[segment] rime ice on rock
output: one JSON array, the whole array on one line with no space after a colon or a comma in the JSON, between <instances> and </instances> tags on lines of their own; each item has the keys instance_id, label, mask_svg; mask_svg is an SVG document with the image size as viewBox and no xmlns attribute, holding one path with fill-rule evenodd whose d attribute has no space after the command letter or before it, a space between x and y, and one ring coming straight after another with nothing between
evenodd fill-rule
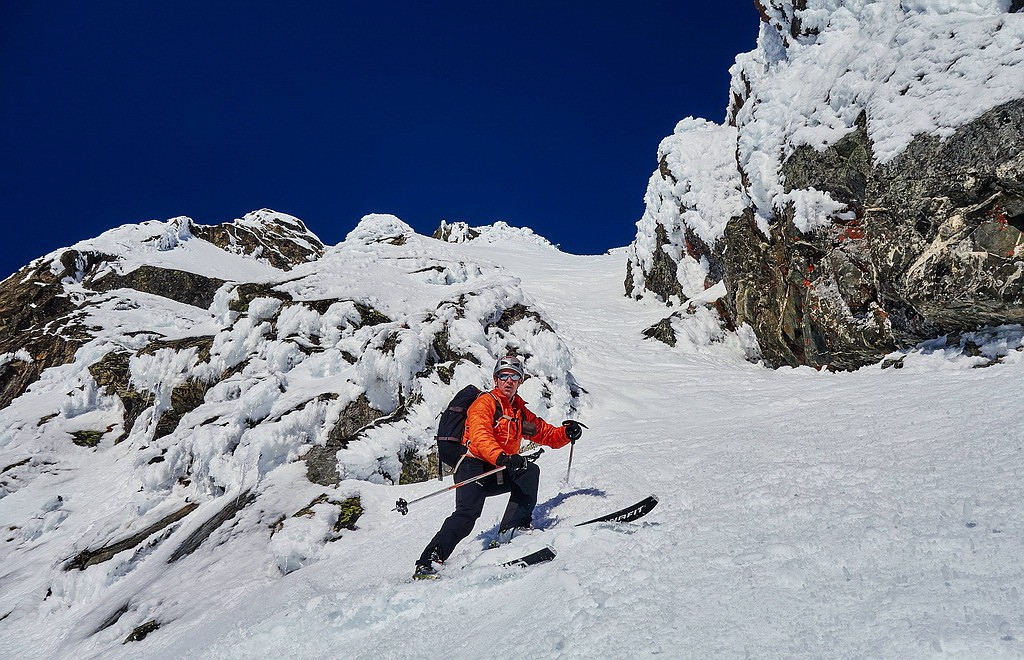
<instances>
[{"instance_id":1,"label":"rime ice on rock","mask_svg":"<svg viewBox=\"0 0 1024 660\"><path fill-rule=\"evenodd\" d=\"M1024 147L1024 19L1017 6L1000 0L917 0L913 2L813 0L759 2L763 18L756 50L738 57L732 72L731 97L724 128L688 121L663 143L626 275L627 295L652 293L663 300L681 302L720 281L728 288L719 309L727 326L751 325L767 363L850 369L878 361L885 353L944 333L1024 321L1024 200L1021 176ZM678 168L670 156L680 153L693 161L704 146L705 167ZM724 192L710 203L693 198L692 192L717 188ZM704 134L721 136L718 146L695 139ZM713 164L725 164L734 159L736 171L726 174Z\"/></svg>"},{"instance_id":2,"label":"rime ice on rock","mask_svg":"<svg viewBox=\"0 0 1024 660\"><path fill-rule=\"evenodd\" d=\"M417 482L430 478L436 412L465 384L487 385L494 356L514 350L523 355L534 377L523 389L539 412L568 418L580 401L568 350L513 277L499 267L469 261L458 247L423 237L393 215L367 215L342 243L327 249L296 219L263 209L227 225L201 227L184 218L122 226L38 260L0 285L3 331L0 338L0 452L17 458L0 465L0 500L31 492L56 473L79 489L105 484L103 496L76 497L72 506L49 507L3 540L6 557L45 556L48 567L11 578L0 592L50 594L41 609L65 610L86 601L101 603L95 613L69 615L89 636L111 628L124 640L123 620L147 621L150 608L174 618L176 603L162 608L157 576L195 584L204 562L224 560L225 545L238 534L255 543L254 556L270 558L275 575L313 564L351 530L336 528L344 510L358 508L363 486ZM538 244L533 233L503 225L484 230L500 243ZM34 605L0 612L0 621L20 620ZM64 540L40 554L35 544L49 534ZM118 601L127 584L140 591L128 605ZM58 529L71 517L75 533Z\"/></svg>"}]
</instances>

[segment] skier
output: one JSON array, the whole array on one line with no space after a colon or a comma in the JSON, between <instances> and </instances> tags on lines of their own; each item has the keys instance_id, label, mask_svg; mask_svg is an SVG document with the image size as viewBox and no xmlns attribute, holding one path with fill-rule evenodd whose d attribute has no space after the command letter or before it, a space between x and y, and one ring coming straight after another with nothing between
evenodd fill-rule
<instances>
[{"instance_id":1,"label":"skier","mask_svg":"<svg viewBox=\"0 0 1024 660\"><path fill-rule=\"evenodd\" d=\"M519 454L522 438L554 448L560 448L582 436L582 427L577 421L566 421L560 428L549 424L529 411L517 391L525 376L523 364L519 356L509 355L498 360L493 371L494 388L478 397L468 409L463 439L468 451L456 467L455 483L469 479L500 466L505 467L503 471L456 489L455 509L428 544L417 561L413 578L426 579L439 577L434 564L442 564L451 554L458 543L470 534L482 511L486 497L511 492L499 529L499 542L508 542L516 532L531 529L533 511L537 501L540 468Z\"/></svg>"}]
</instances>

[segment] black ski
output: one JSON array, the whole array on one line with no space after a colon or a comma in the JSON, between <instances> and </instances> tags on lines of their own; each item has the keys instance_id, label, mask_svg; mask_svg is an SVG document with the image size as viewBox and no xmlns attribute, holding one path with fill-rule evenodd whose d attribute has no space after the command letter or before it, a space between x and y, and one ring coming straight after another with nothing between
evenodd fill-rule
<instances>
[{"instance_id":1,"label":"black ski","mask_svg":"<svg viewBox=\"0 0 1024 660\"><path fill-rule=\"evenodd\" d=\"M549 547L545 547L535 552L526 555L520 558L500 564L503 567L524 567L549 561L555 558L556 554L553 549Z\"/></svg>"},{"instance_id":2,"label":"black ski","mask_svg":"<svg viewBox=\"0 0 1024 660\"><path fill-rule=\"evenodd\" d=\"M579 526L603 522L629 522L634 521L648 514L658 503L656 496L652 495L630 506L614 512L577 524ZM500 567L525 567L549 561L557 557L555 552L551 547L546 547L517 559L501 563ZM490 548L499 547L495 545Z\"/></svg>"},{"instance_id":3,"label":"black ski","mask_svg":"<svg viewBox=\"0 0 1024 660\"><path fill-rule=\"evenodd\" d=\"M602 522L630 522L638 519L649 513L659 503L654 494L634 504L615 512L611 513L577 524L579 526Z\"/></svg>"},{"instance_id":4,"label":"black ski","mask_svg":"<svg viewBox=\"0 0 1024 660\"><path fill-rule=\"evenodd\" d=\"M657 497L652 495L632 505L614 512L606 514L590 520L576 524L575 526L580 526L602 522L630 522L638 519L648 514L658 503ZM492 549L506 545L509 541L502 543L498 543L497 540L493 540L487 549Z\"/></svg>"}]
</instances>

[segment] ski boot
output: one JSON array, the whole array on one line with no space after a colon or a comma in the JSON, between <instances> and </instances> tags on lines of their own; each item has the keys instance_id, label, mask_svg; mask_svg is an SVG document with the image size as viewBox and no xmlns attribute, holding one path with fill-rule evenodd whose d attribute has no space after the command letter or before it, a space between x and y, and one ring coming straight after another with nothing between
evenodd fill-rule
<instances>
[{"instance_id":1,"label":"ski boot","mask_svg":"<svg viewBox=\"0 0 1024 660\"><path fill-rule=\"evenodd\" d=\"M412 577L416 580L429 580L427 579L435 580L440 578L439 572L430 564L416 564L413 576Z\"/></svg>"},{"instance_id":2,"label":"ski boot","mask_svg":"<svg viewBox=\"0 0 1024 660\"><path fill-rule=\"evenodd\" d=\"M523 525L499 531L497 536L492 540L488 546L489 550L510 543L516 537L521 535L533 533L534 528L530 525Z\"/></svg>"},{"instance_id":3,"label":"ski boot","mask_svg":"<svg viewBox=\"0 0 1024 660\"><path fill-rule=\"evenodd\" d=\"M440 573L434 565L443 566L444 561L439 558L436 548L431 554L428 563L422 563L422 560L417 562L414 570L413 579L419 580L432 579L440 579Z\"/></svg>"}]
</instances>

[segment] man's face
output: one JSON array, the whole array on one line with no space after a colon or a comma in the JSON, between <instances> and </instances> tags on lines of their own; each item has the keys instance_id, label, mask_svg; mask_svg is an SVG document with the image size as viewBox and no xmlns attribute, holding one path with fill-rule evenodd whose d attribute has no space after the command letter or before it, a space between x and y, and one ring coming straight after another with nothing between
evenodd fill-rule
<instances>
[{"instance_id":1,"label":"man's face","mask_svg":"<svg viewBox=\"0 0 1024 660\"><path fill-rule=\"evenodd\" d=\"M521 382L518 374L512 371L502 371L494 376L495 387L510 400L514 397Z\"/></svg>"}]
</instances>

